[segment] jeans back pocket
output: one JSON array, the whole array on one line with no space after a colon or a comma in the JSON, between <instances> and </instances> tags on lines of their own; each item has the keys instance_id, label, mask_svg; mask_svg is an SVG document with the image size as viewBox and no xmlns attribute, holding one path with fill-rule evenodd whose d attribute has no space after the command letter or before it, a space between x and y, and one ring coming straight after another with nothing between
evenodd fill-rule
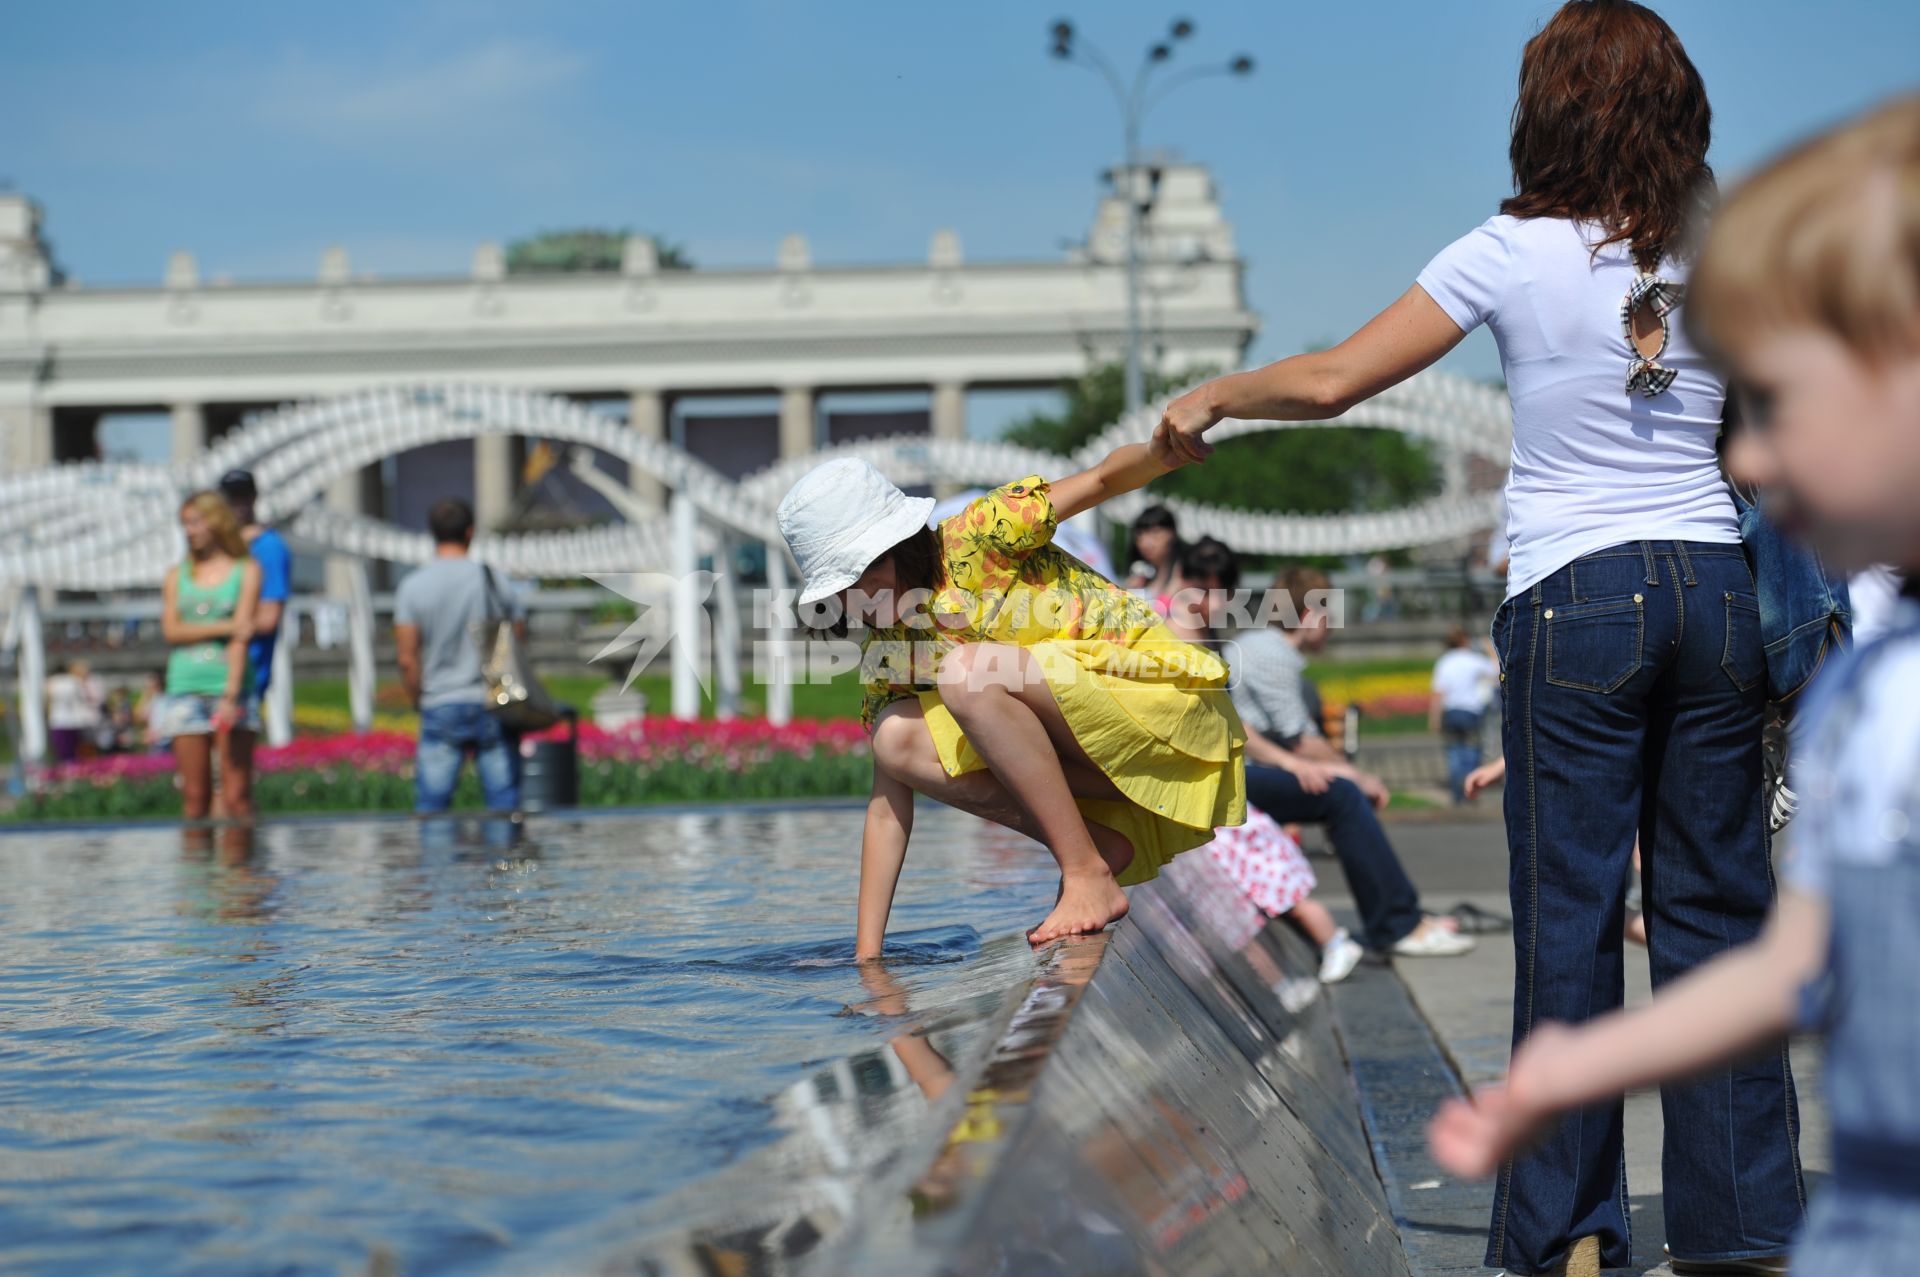
<instances>
[{"instance_id":1,"label":"jeans back pocket","mask_svg":"<svg viewBox=\"0 0 1920 1277\"><path fill-rule=\"evenodd\" d=\"M1644 603L1641 593L1629 596L1549 606L1540 615L1546 630L1546 682L1559 686L1604 693L1618 689L1640 669L1643 661Z\"/></svg>"},{"instance_id":2,"label":"jeans back pocket","mask_svg":"<svg viewBox=\"0 0 1920 1277\"><path fill-rule=\"evenodd\" d=\"M1753 687L1766 674L1766 653L1762 643L1759 605L1757 599L1732 592L1725 592L1726 621L1722 668L1736 688L1743 692Z\"/></svg>"}]
</instances>

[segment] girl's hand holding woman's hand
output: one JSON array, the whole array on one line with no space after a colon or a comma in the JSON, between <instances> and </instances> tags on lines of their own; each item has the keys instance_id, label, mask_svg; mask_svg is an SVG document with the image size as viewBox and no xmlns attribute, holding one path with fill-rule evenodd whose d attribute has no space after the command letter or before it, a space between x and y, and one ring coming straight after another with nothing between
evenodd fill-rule
<instances>
[{"instance_id":1,"label":"girl's hand holding woman's hand","mask_svg":"<svg viewBox=\"0 0 1920 1277\"><path fill-rule=\"evenodd\" d=\"M1172 466L1201 462L1213 451L1213 446L1204 439L1204 432L1220 420L1211 404L1207 386L1203 385L1172 401L1165 410L1161 421L1155 431L1152 445L1155 457L1167 455Z\"/></svg>"}]
</instances>

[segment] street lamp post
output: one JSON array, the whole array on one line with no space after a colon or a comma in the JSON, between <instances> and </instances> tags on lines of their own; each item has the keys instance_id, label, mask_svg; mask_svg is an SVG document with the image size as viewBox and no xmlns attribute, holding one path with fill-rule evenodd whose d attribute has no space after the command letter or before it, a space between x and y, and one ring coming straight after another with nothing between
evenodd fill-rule
<instances>
[{"instance_id":1,"label":"street lamp post","mask_svg":"<svg viewBox=\"0 0 1920 1277\"><path fill-rule=\"evenodd\" d=\"M1253 58L1243 53L1224 63L1191 67L1156 81L1153 72L1171 61L1176 45L1194 35L1194 23L1180 18L1170 24L1168 38L1149 47L1130 86L1100 49L1079 37L1070 21L1057 21L1051 28L1053 57L1075 63L1101 74L1113 92L1123 118L1124 172L1120 185L1126 208L1125 276L1127 311L1127 336L1125 362L1125 406L1129 416L1144 404L1139 245L1142 213L1147 192L1142 188L1143 167L1140 151L1141 126L1148 111L1180 85L1217 75L1246 76L1254 70Z\"/></svg>"}]
</instances>

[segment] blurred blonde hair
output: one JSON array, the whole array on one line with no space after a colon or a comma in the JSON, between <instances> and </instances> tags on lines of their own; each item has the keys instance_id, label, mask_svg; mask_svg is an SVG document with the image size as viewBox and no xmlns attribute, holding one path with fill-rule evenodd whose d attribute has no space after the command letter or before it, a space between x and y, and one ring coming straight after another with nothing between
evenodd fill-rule
<instances>
[{"instance_id":1,"label":"blurred blonde hair","mask_svg":"<svg viewBox=\"0 0 1920 1277\"><path fill-rule=\"evenodd\" d=\"M182 503L181 511L192 509L199 515L213 533L215 544L233 559L249 558L248 546L234 511L225 498L217 491L207 490L193 494Z\"/></svg>"},{"instance_id":2,"label":"blurred blonde hair","mask_svg":"<svg viewBox=\"0 0 1920 1277\"><path fill-rule=\"evenodd\" d=\"M1850 124L1803 143L1740 185L1718 212L1690 281L1684 313L1698 345L1722 355L1752 340L1757 334L1793 325L1827 331L1863 359L1876 362L1920 352L1920 94L1899 97Z\"/></svg>"}]
</instances>

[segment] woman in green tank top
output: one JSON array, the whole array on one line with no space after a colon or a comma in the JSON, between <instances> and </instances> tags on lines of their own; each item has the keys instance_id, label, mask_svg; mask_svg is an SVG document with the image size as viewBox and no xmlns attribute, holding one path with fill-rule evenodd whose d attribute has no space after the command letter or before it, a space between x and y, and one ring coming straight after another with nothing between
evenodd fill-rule
<instances>
[{"instance_id":1,"label":"woman in green tank top","mask_svg":"<svg viewBox=\"0 0 1920 1277\"><path fill-rule=\"evenodd\" d=\"M253 743L259 727L258 708L248 657L253 611L260 592L260 568L250 557L235 515L221 495L201 491L184 502L179 515L189 554L163 583L162 633L172 650L168 661L164 701L154 721L170 737L182 780L184 817L204 819L212 808L214 749L218 747L222 814L236 819L252 816L251 781Z\"/></svg>"}]
</instances>

